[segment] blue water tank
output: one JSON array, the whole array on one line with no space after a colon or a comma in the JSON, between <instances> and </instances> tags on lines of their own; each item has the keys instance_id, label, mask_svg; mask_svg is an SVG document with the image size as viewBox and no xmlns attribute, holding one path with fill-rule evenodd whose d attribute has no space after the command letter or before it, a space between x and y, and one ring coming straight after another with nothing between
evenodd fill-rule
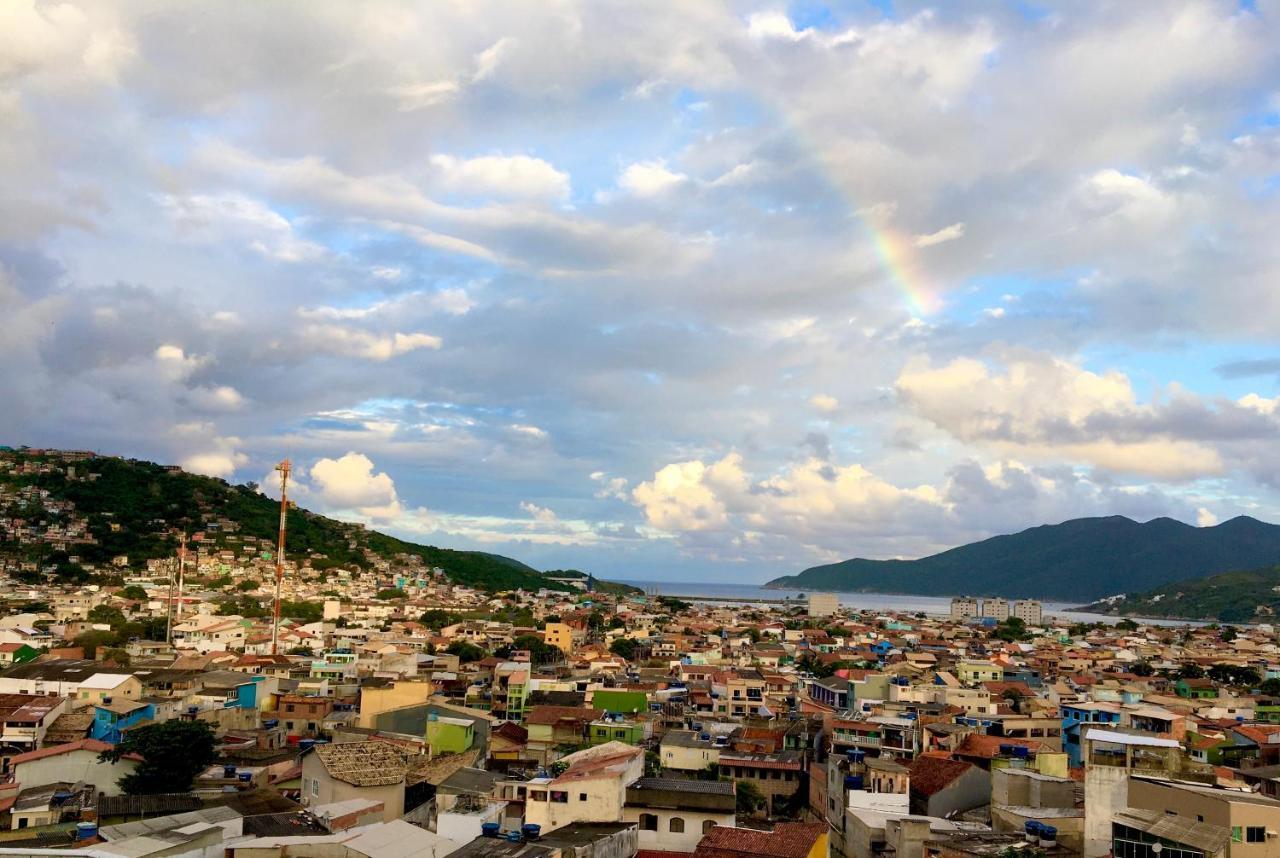
<instances>
[{"instance_id":1,"label":"blue water tank","mask_svg":"<svg viewBox=\"0 0 1280 858\"><path fill-rule=\"evenodd\" d=\"M522 826L522 832L526 840L534 841L538 840L540 836L541 826L537 824L526 824Z\"/></svg>"},{"instance_id":2,"label":"blue water tank","mask_svg":"<svg viewBox=\"0 0 1280 858\"><path fill-rule=\"evenodd\" d=\"M235 778L237 774L237 770L235 765L224 765L223 771L224 778Z\"/></svg>"},{"instance_id":3,"label":"blue water tank","mask_svg":"<svg viewBox=\"0 0 1280 858\"><path fill-rule=\"evenodd\" d=\"M1034 820L1030 820L1026 822L1024 827L1026 835L1030 838L1038 839L1042 824L1038 821Z\"/></svg>"},{"instance_id":4,"label":"blue water tank","mask_svg":"<svg viewBox=\"0 0 1280 858\"><path fill-rule=\"evenodd\" d=\"M96 822L79 822L76 827L76 840L88 840L96 837L98 833L98 827Z\"/></svg>"},{"instance_id":5,"label":"blue water tank","mask_svg":"<svg viewBox=\"0 0 1280 858\"><path fill-rule=\"evenodd\" d=\"M864 778L860 775L847 775L844 780L844 785L847 790L860 791L864 789Z\"/></svg>"},{"instance_id":6,"label":"blue water tank","mask_svg":"<svg viewBox=\"0 0 1280 858\"><path fill-rule=\"evenodd\" d=\"M1029 748L1022 746L1014 746L1013 751L1013 757L1021 759L1025 759L1029 757Z\"/></svg>"},{"instance_id":7,"label":"blue water tank","mask_svg":"<svg viewBox=\"0 0 1280 858\"><path fill-rule=\"evenodd\" d=\"M247 783L252 781L252 774L249 772L239 772L238 777L239 781Z\"/></svg>"},{"instance_id":8,"label":"blue water tank","mask_svg":"<svg viewBox=\"0 0 1280 858\"><path fill-rule=\"evenodd\" d=\"M521 842L522 838L522 834L518 831L512 831L507 833L506 840L510 842L517 843Z\"/></svg>"},{"instance_id":9,"label":"blue water tank","mask_svg":"<svg viewBox=\"0 0 1280 858\"><path fill-rule=\"evenodd\" d=\"M500 824L495 822L487 822L481 824L481 834L485 837L495 838L498 836L500 829Z\"/></svg>"},{"instance_id":10,"label":"blue water tank","mask_svg":"<svg viewBox=\"0 0 1280 858\"><path fill-rule=\"evenodd\" d=\"M711 737L709 733L705 732L699 734L699 739L702 741L710 741Z\"/></svg>"},{"instance_id":11,"label":"blue water tank","mask_svg":"<svg viewBox=\"0 0 1280 858\"><path fill-rule=\"evenodd\" d=\"M1008 744L999 744L998 749L1000 756L1013 756L1015 746Z\"/></svg>"}]
</instances>

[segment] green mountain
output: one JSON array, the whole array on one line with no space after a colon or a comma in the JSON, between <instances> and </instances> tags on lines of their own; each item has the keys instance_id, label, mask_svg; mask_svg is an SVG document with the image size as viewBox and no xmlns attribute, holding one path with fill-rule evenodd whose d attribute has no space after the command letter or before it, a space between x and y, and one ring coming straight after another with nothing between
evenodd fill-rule
<instances>
[{"instance_id":1,"label":"green mountain","mask_svg":"<svg viewBox=\"0 0 1280 858\"><path fill-rule=\"evenodd\" d=\"M857 559L807 569L797 575L778 578L764 585L776 589L804 589L855 592L881 592L941 596L966 594L1085 601L1125 592L1138 592L1172 582L1203 577L1228 570L1264 567L1280 561L1280 526L1241 516L1212 527L1198 528L1164 517L1141 524L1122 516L1070 520L1059 524L1038 526L1015 534L998 536L915 560L879 560Z\"/></svg>"},{"instance_id":2,"label":"green mountain","mask_svg":"<svg viewBox=\"0 0 1280 858\"><path fill-rule=\"evenodd\" d=\"M1275 622L1274 617L1280 610L1280 565L1256 570L1223 573L1200 579L1177 582L1144 592L1101 601L1089 606L1089 610L1104 613L1142 617L1163 617L1196 620L1217 620L1227 622Z\"/></svg>"},{"instance_id":3,"label":"green mountain","mask_svg":"<svg viewBox=\"0 0 1280 858\"><path fill-rule=\"evenodd\" d=\"M98 456L76 460L59 451L21 450L0 450L0 525L21 520L26 532L18 536L11 528L0 526L0 559L28 565L14 577L36 582L50 569L65 582L89 579L81 564L101 565L123 555L131 568L143 568L147 559L174 557L179 544L174 532L204 532L206 544L230 545L227 536L264 538L274 547L279 521L279 503L260 493L254 484L237 485L144 461ZM389 560L398 554L417 555L430 567L440 567L451 581L484 589L571 589L546 580L538 571L514 559L493 554L420 545L291 506L288 513L287 554L293 560L309 559L313 569L372 567L378 559ZM76 539L78 532L92 535L92 542Z\"/></svg>"}]
</instances>

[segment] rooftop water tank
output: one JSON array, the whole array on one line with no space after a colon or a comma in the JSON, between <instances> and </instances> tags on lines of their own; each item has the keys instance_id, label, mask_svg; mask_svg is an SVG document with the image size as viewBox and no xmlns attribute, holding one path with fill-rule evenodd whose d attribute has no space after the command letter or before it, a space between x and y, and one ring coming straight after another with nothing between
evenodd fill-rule
<instances>
[{"instance_id":1,"label":"rooftop water tank","mask_svg":"<svg viewBox=\"0 0 1280 858\"><path fill-rule=\"evenodd\" d=\"M1056 845L1056 837L1057 831L1056 827L1042 823L1039 830L1039 843L1041 847L1049 848Z\"/></svg>"},{"instance_id":2,"label":"rooftop water tank","mask_svg":"<svg viewBox=\"0 0 1280 858\"><path fill-rule=\"evenodd\" d=\"M237 770L235 765L224 765L223 770L224 778L235 778L237 774Z\"/></svg>"},{"instance_id":3,"label":"rooftop water tank","mask_svg":"<svg viewBox=\"0 0 1280 858\"><path fill-rule=\"evenodd\" d=\"M487 837L494 838L498 837L500 829L500 824L495 822L487 822L481 824L481 833L483 837Z\"/></svg>"},{"instance_id":4,"label":"rooftop water tank","mask_svg":"<svg viewBox=\"0 0 1280 858\"><path fill-rule=\"evenodd\" d=\"M1029 753L1030 749L1024 746L1014 746L1013 750L1013 754L1015 758L1025 759L1029 757Z\"/></svg>"},{"instance_id":5,"label":"rooftop water tank","mask_svg":"<svg viewBox=\"0 0 1280 858\"><path fill-rule=\"evenodd\" d=\"M96 822L79 822L76 827L76 840L88 840L96 837L98 832L98 827Z\"/></svg>"},{"instance_id":6,"label":"rooftop water tank","mask_svg":"<svg viewBox=\"0 0 1280 858\"><path fill-rule=\"evenodd\" d=\"M538 840L540 836L541 826L537 824L526 824L522 826L522 832L525 839L530 841L534 841Z\"/></svg>"}]
</instances>

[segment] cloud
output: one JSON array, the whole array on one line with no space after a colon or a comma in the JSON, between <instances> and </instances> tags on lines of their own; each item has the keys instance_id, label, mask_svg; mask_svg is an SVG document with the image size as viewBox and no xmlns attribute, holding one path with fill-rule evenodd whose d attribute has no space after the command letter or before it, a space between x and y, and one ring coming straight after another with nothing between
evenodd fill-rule
<instances>
[{"instance_id":1,"label":"cloud","mask_svg":"<svg viewBox=\"0 0 1280 858\"><path fill-rule=\"evenodd\" d=\"M440 187L452 192L515 198L542 198L563 199L570 193L570 176L541 159L523 155L509 156L492 155L461 159L446 155L433 155L430 160L439 173Z\"/></svg>"},{"instance_id":2,"label":"cloud","mask_svg":"<svg viewBox=\"0 0 1280 858\"><path fill-rule=\"evenodd\" d=\"M826 394L815 394L809 400L810 404L817 410L824 413L834 413L839 407L839 402L836 398Z\"/></svg>"},{"instance_id":3,"label":"cloud","mask_svg":"<svg viewBox=\"0 0 1280 858\"><path fill-rule=\"evenodd\" d=\"M1164 401L1140 403L1128 377L1116 370L1098 374L1044 353L1021 352L1003 359L1003 368L994 371L985 361L962 357L937 367L926 358L911 359L898 377L896 391L904 403L920 416L961 441L982 443L1001 452L1092 464L1116 472L1179 480L1221 474L1226 470L1236 442L1263 437L1276 427L1258 414L1271 415L1265 400L1247 397L1239 403L1223 402L1207 405L1174 385Z\"/></svg>"},{"instance_id":4,"label":"cloud","mask_svg":"<svg viewBox=\"0 0 1280 858\"><path fill-rule=\"evenodd\" d=\"M300 332L302 340L308 347L341 355L366 359L381 362L421 349L438 350L444 345L440 337L420 332L377 334L360 329L336 324L312 324L304 327Z\"/></svg>"},{"instance_id":5,"label":"cloud","mask_svg":"<svg viewBox=\"0 0 1280 858\"><path fill-rule=\"evenodd\" d=\"M534 520L544 523L550 523L558 520L556 513L547 507L543 507L528 501L522 501L519 508L530 515Z\"/></svg>"},{"instance_id":6,"label":"cloud","mask_svg":"<svg viewBox=\"0 0 1280 858\"><path fill-rule=\"evenodd\" d=\"M957 222L929 234L916 235L913 240L914 245L921 248L935 245L955 240L965 236L965 223Z\"/></svg>"},{"instance_id":7,"label":"cloud","mask_svg":"<svg viewBox=\"0 0 1280 858\"><path fill-rule=\"evenodd\" d=\"M1219 519L1212 511L1205 507L1197 508L1196 527L1211 527L1219 524Z\"/></svg>"},{"instance_id":8,"label":"cloud","mask_svg":"<svg viewBox=\"0 0 1280 858\"><path fill-rule=\"evenodd\" d=\"M665 195L688 180L686 175L669 170L663 161L650 161L629 164L618 179L619 188L635 197L650 198Z\"/></svg>"},{"instance_id":9,"label":"cloud","mask_svg":"<svg viewBox=\"0 0 1280 858\"><path fill-rule=\"evenodd\" d=\"M367 456L354 452L349 452L339 458L321 458L311 466L309 473L322 503L330 509L351 510L372 519L392 519L403 512L393 479L385 472L374 473L374 464Z\"/></svg>"}]
</instances>

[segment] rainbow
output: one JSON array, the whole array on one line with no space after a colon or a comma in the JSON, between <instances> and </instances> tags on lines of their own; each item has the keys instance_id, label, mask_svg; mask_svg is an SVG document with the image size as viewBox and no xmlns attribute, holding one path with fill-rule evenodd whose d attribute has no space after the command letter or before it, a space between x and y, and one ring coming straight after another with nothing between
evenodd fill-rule
<instances>
[{"instance_id":1,"label":"rainbow","mask_svg":"<svg viewBox=\"0 0 1280 858\"><path fill-rule=\"evenodd\" d=\"M878 227L871 218L863 216L861 220L872 240L872 244L881 263L895 285L904 297L913 317L920 318L936 312L941 306L940 298L935 291L926 286L915 259L915 245L911 238L888 229Z\"/></svg>"}]
</instances>

